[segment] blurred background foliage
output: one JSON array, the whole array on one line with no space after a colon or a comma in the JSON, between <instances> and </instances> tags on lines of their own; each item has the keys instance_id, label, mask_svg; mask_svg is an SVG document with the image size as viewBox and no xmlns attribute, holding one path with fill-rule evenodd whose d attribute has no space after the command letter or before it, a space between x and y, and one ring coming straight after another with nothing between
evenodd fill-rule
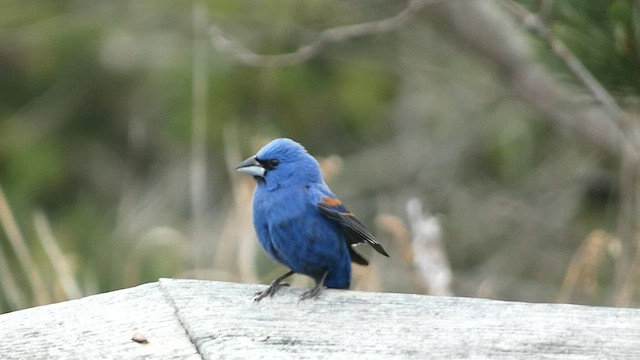
<instances>
[{"instance_id":1,"label":"blurred background foliage","mask_svg":"<svg viewBox=\"0 0 640 360\"><path fill-rule=\"evenodd\" d=\"M431 293L416 264L421 262L410 238L417 236L406 211L408 199L419 199L426 219L431 219L452 276L449 294L503 299L633 306L640 300L637 288L640 257L636 257L635 205L624 213L621 199L628 198L620 175L625 169L622 161L591 146L578 136L546 120L513 92L502 76L482 58L435 28L428 17L419 17L397 31L327 45L319 55L301 64L279 68L247 66L212 45L207 29L213 23L229 37L259 54L283 54L313 41L323 29L391 17L404 8L404 2L312 0L298 1L62 1L2 1L0 16L0 254L0 308L2 312L135 285L169 276L267 283L281 271L258 249L251 223L252 180L236 174L233 166L274 137L292 137L320 158L331 187L376 234L392 255L390 260L371 254L372 267L355 269L356 289ZM630 0L583 0L577 1L523 0L518 2L539 16L617 100L633 120L637 120L640 79L640 4ZM487 1L486 8L510 26L508 35L530 51L530 57L573 90L577 99L588 93L545 42L529 34L495 1ZM300 276L299 286L309 284Z\"/></svg>"}]
</instances>

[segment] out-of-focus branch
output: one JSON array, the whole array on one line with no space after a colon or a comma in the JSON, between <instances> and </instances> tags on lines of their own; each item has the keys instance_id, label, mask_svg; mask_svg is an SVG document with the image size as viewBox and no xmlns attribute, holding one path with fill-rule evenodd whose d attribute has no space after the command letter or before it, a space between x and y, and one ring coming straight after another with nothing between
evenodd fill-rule
<instances>
[{"instance_id":1,"label":"out-of-focus branch","mask_svg":"<svg viewBox=\"0 0 640 360\"><path fill-rule=\"evenodd\" d=\"M219 51L232 55L240 62L246 65L261 67L281 67L294 65L302 63L316 56L328 45L366 36L392 32L404 26L413 19L415 14L427 6L442 2L442 0L410 0L402 11L392 17L374 21L326 29L320 33L317 39L311 43L302 46L290 53L271 55L258 54L244 46L241 42L228 38L220 28L213 24L210 25L209 32L213 46Z\"/></svg>"},{"instance_id":2,"label":"out-of-focus branch","mask_svg":"<svg viewBox=\"0 0 640 360\"><path fill-rule=\"evenodd\" d=\"M407 213L413 237L412 245L414 265L418 274L429 290L429 294L433 295L448 296L452 295L451 286L452 273L442 239L442 232L438 219L427 212L423 213L422 205L419 199L413 198L407 202Z\"/></svg>"}]
</instances>

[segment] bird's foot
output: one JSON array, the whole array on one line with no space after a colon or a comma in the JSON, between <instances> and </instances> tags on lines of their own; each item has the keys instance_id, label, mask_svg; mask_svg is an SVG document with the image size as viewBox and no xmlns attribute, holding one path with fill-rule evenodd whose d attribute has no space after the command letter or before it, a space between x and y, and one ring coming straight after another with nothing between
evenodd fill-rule
<instances>
[{"instance_id":1,"label":"bird's foot","mask_svg":"<svg viewBox=\"0 0 640 360\"><path fill-rule=\"evenodd\" d=\"M299 302L303 300L317 298L325 287L320 284L304 292L299 298Z\"/></svg>"},{"instance_id":2,"label":"bird's foot","mask_svg":"<svg viewBox=\"0 0 640 360\"><path fill-rule=\"evenodd\" d=\"M270 285L266 290L255 293L254 302L258 302L267 296L272 297L276 293L278 289L284 286L288 286L290 285L283 280L295 273L291 270L286 273L272 281Z\"/></svg>"},{"instance_id":3,"label":"bird's foot","mask_svg":"<svg viewBox=\"0 0 640 360\"><path fill-rule=\"evenodd\" d=\"M285 286L289 286L289 284L285 282L281 282L277 283L274 280L266 290L257 292L255 293L255 297L254 301L257 302L268 296L271 297L282 287Z\"/></svg>"},{"instance_id":4,"label":"bird's foot","mask_svg":"<svg viewBox=\"0 0 640 360\"><path fill-rule=\"evenodd\" d=\"M299 302L303 300L317 298L325 287L324 288L324 283L328 273L326 270L319 282L317 282L315 287L304 292L299 298Z\"/></svg>"}]
</instances>

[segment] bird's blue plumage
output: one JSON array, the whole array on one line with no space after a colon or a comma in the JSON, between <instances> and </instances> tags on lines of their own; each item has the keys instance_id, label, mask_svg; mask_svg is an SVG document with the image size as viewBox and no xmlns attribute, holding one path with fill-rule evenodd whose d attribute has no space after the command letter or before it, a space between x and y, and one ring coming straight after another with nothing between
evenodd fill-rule
<instances>
[{"instance_id":1,"label":"bird's blue plumage","mask_svg":"<svg viewBox=\"0 0 640 360\"><path fill-rule=\"evenodd\" d=\"M260 244L273 259L289 267L292 271L310 276L321 286L324 276L324 286L331 288L348 288L351 280L351 260L366 265L367 261L350 248L353 243L368 242L378 251L388 256L382 247L356 218L340 202L324 182L318 162L299 144L289 139L275 139L261 149L256 155L241 164L238 170L253 175L258 185L254 194L254 224Z\"/></svg>"}]
</instances>

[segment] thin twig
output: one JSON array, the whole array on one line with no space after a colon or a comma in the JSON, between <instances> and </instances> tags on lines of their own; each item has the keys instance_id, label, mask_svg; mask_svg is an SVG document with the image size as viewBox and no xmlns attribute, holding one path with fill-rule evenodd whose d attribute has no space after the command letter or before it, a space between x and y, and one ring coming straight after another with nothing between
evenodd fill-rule
<instances>
[{"instance_id":1,"label":"thin twig","mask_svg":"<svg viewBox=\"0 0 640 360\"><path fill-rule=\"evenodd\" d=\"M293 52L274 55L266 55L258 54L249 49L239 42L225 36L223 30L211 23L209 32L213 46L219 51L233 55L238 61L246 65L261 67L281 67L294 65L302 63L316 56L328 45L366 36L392 32L404 26L413 19L414 15L425 7L436 4L443 0L410 0L405 8L396 15L385 19L362 23L326 29L319 34L317 40L302 46Z\"/></svg>"}]
</instances>

